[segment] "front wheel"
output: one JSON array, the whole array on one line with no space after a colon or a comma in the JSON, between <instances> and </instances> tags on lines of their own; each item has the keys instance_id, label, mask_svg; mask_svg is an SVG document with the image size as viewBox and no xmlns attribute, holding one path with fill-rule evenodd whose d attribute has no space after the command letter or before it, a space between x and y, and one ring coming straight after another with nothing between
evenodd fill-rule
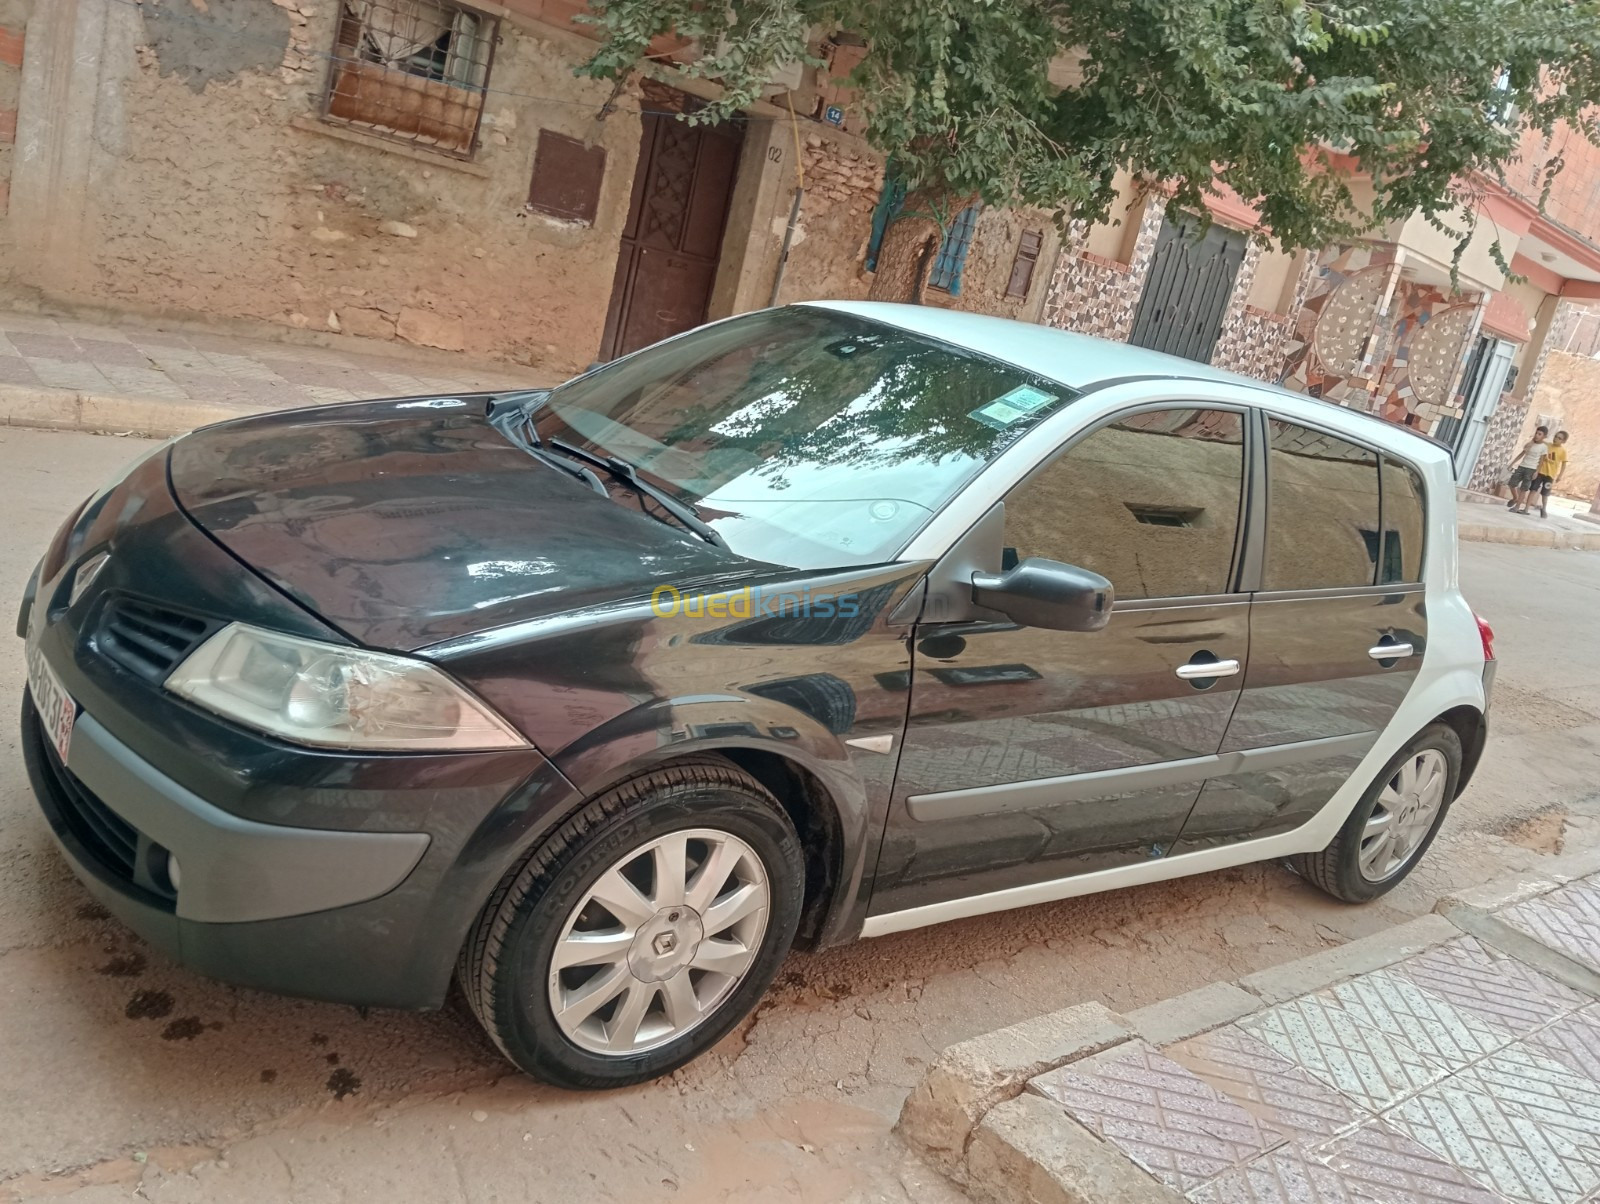
<instances>
[{"instance_id":1,"label":"front wheel","mask_svg":"<svg viewBox=\"0 0 1600 1204\"><path fill-rule=\"evenodd\" d=\"M803 900L804 864L798 837L779 803L759 783L724 760L708 760L652 772L597 798L555 832L497 891L467 939L459 974L471 1007L502 1050L519 1068L549 1082L575 1089L631 1085L669 1072L715 1044L755 1006L794 938Z\"/></svg>"},{"instance_id":2,"label":"front wheel","mask_svg":"<svg viewBox=\"0 0 1600 1204\"><path fill-rule=\"evenodd\" d=\"M1462 750L1459 734L1447 724L1431 724L1392 759L1357 804L1335 840L1321 852L1294 856L1290 863L1303 877L1334 897L1347 902L1366 902L1391 890L1411 872L1434 839L1455 796L1461 772Z\"/></svg>"}]
</instances>

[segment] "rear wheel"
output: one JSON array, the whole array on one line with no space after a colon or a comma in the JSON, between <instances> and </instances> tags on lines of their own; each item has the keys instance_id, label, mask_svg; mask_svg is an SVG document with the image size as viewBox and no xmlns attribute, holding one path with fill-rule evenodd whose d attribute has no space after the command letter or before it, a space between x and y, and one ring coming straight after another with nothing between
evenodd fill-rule
<instances>
[{"instance_id":1,"label":"rear wheel","mask_svg":"<svg viewBox=\"0 0 1600 1204\"><path fill-rule=\"evenodd\" d=\"M1455 796L1461 772L1462 747L1456 730L1442 723L1430 725L1393 758L1363 796L1332 843L1320 852L1293 857L1290 864L1305 878L1335 897L1348 902L1365 902L1386 893L1406 877L1430 846Z\"/></svg>"},{"instance_id":2,"label":"rear wheel","mask_svg":"<svg viewBox=\"0 0 1600 1204\"><path fill-rule=\"evenodd\" d=\"M742 1019L764 993L792 941L802 907L804 858L792 825L776 800L754 779L719 759L671 767L626 783L587 805L512 873L485 907L463 950L459 975L473 1010L505 1054L522 1070L558 1085L577 1088L620 1087L668 1073L713 1045Z\"/></svg>"}]
</instances>

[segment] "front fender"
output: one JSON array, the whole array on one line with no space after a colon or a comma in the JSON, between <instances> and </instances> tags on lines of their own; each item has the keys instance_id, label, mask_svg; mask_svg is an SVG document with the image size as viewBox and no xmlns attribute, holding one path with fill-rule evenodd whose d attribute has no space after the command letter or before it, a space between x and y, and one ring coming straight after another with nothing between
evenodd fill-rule
<instances>
[{"instance_id":1,"label":"front fender","mask_svg":"<svg viewBox=\"0 0 1600 1204\"><path fill-rule=\"evenodd\" d=\"M836 834L829 867L824 876L832 895L819 904L821 920L816 932L817 943L828 944L854 938L864 915L867 893L864 884L876 863L903 722L855 724L838 731L822 717L783 701L750 693L725 693L656 700L615 717L566 749L556 764L586 797L594 797L618 783L695 753L720 753L744 764L750 752L777 759L816 783L804 804L829 808L812 830ZM846 739L886 733L895 737L890 756L849 746Z\"/></svg>"},{"instance_id":2,"label":"front fender","mask_svg":"<svg viewBox=\"0 0 1600 1204\"><path fill-rule=\"evenodd\" d=\"M853 814L867 810L869 789L851 749L816 716L784 703L746 693L726 693L655 700L610 719L567 747L554 761L564 775L591 797L626 779L694 753L736 749L763 751L795 763L817 777L827 788L841 812Z\"/></svg>"}]
</instances>

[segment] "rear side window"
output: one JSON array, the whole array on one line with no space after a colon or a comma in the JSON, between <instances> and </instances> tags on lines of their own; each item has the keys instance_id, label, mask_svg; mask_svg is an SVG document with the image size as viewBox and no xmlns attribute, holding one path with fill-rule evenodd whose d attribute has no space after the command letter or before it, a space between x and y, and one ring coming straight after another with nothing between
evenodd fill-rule
<instances>
[{"instance_id":1,"label":"rear side window","mask_svg":"<svg viewBox=\"0 0 1600 1204\"><path fill-rule=\"evenodd\" d=\"M1014 489L1006 500L1006 564L1030 557L1043 557L1083 567L1109 578L1121 599L1184 597L1228 593L1238 525L1243 471L1243 422L1236 412L1185 407L1137 414L1094 431Z\"/></svg>"},{"instance_id":2,"label":"rear side window","mask_svg":"<svg viewBox=\"0 0 1600 1204\"><path fill-rule=\"evenodd\" d=\"M1421 581L1425 533L1424 488L1419 473L1413 468L1385 457L1382 463L1382 504L1384 535L1380 584L1416 583Z\"/></svg>"},{"instance_id":3,"label":"rear side window","mask_svg":"<svg viewBox=\"0 0 1600 1204\"><path fill-rule=\"evenodd\" d=\"M1368 586L1375 583L1380 550L1380 490L1378 454L1341 439L1277 419L1270 419L1268 536L1263 581L1265 591Z\"/></svg>"}]
</instances>

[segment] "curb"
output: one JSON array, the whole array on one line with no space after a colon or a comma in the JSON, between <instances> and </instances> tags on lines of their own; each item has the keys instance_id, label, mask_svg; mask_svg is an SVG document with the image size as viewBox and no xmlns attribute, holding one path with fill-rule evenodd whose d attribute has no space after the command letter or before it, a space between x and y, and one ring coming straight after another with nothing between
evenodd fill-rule
<instances>
[{"instance_id":1,"label":"curb","mask_svg":"<svg viewBox=\"0 0 1600 1204\"><path fill-rule=\"evenodd\" d=\"M1097 1003L1081 1004L950 1046L938 1057L904 1104L896 1129L905 1141L983 1204L1175 1204L1182 1198L1113 1146L1091 1133L1060 1107L1030 1089L1032 1078L1135 1040L1159 1048L1235 1022L1251 1014L1393 964L1464 935L1473 936L1593 997L1600 998L1600 974L1514 929L1494 913L1600 871L1600 848L1555 858L1539 870L1497 880L1440 898L1434 912L1374 935L1229 982L1217 982L1121 1016Z\"/></svg>"},{"instance_id":2,"label":"curb","mask_svg":"<svg viewBox=\"0 0 1600 1204\"><path fill-rule=\"evenodd\" d=\"M1536 526L1521 528L1458 523L1458 539L1462 542L1477 542L1564 549L1600 550L1600 532L1576 532Z\"/></svg>"},{"instance_id":3,"label":"curb","mask_svg":"<svg viewBox=\"0 0 1600 1204\"><path fill-rule=\"evenodd\" d=\"M1132 1039L1137 1034L1125 1019L1096 1002L1043 1015L944 1049L903 1105L897 1128L923 1155L957 1180L964 1179L965 1162L973 1130L995 1106L1020 1096L1032 1077Z\"/></svg>"},{"instance_id":4,"label":"curb","mask_svg":"<svg viewBox=\"0 0 1600 1204\"><path fill-rule=\"evenodd\" d=\"M112 397L53 388L0 385L0 425L55 430L101 432L162 438L181 434L198 427L263 411L217 403L176 402L155 398Z\"/></svg>"}]
</instances>

